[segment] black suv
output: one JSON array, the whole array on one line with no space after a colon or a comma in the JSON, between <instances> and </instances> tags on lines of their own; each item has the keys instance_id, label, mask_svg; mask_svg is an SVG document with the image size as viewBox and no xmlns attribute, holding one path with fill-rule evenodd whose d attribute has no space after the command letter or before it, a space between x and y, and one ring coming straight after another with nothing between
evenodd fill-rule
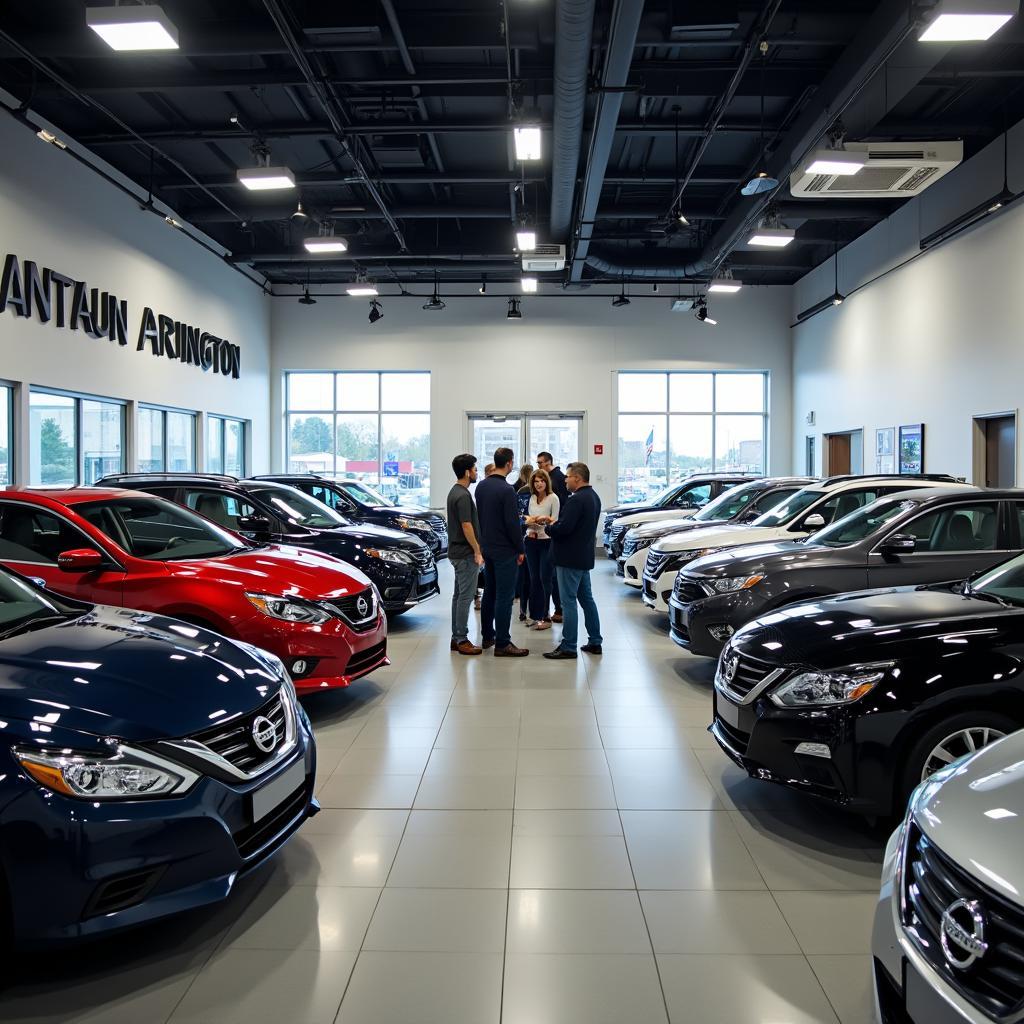
<instances>
[{"instance_id":1,"label":"black suv","mask_svg":"<svg viewBox=\"0 0 1024 1024\"><path fill-rule=\"evenodd\" d=\"M243 480L229 476L206 474L141 473L109 475L96 485L140 490L172 500L251 540L306 547L337 557L362 571L376 586L385 610L392 615L399 614L440 592L434 555L424 543L405 533L371 525L355 526L337 512L292 487L269 481Z\"/></svg>"},{"instance_id":2,"label":"black suv","mask_svg":"<svg viewBox=\"0 0 1024 1024\"><path fill-rule=\"evenodd\" d=\"M272 474L250 478L256 480L282 483L298 489L330 507L354 523L378 525L404 531L426 543L437 559L446 558L448 549L447 525L443 516L418 506L395 506L367 485L355 480L334 480L310 474Z\"/></svg>"},{"instance_id":3,"label":"black suv","mask_svg":"<svg viewBox=\"0 0 1024 1024\"><path fill-rule=\"evenodd\" d=\"M1024 726L1024 555L1017 555L969 583L876 590L794 605L784 615L766 614L739 630L723 650L715 679L713 735L726 754L754 777L800 789L873 816L902 815L911 790L935 771ZM977 783L979 800L987 798L1000 814L1000 788L1015 774L1003 772ZM1016 500L1009 528L1015 535L1020 533L1024 500Z\"/></svg>"},{"instance_id":4,"label":"black suv","mask_svg":"<svg viewBox=\"0 0 1024 1024\"><path fill-rule=\"evenodd\" d=\"M782 606L846 592L886 586L915 585L961 581L1000 562L1024 547L1015 508L1023 506L1020 490L986 490L966 486L906 491L883 497L804 539L732 548L694 560L678 574L669 603L671 639L695 654L717 657L727 639L746 622Z\"/></svg>"}]
</instances>

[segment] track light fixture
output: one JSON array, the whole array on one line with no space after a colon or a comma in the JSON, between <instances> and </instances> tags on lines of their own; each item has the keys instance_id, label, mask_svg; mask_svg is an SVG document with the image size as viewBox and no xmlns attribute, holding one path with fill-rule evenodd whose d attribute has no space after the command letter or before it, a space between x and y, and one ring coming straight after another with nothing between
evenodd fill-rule
<instances>
[{"instance_id":1,"label":"track light fixture","mask_svg":"<svg viewBox=\"0 0 1024 1024\"><path fill-rule=\"evenodd\" d=\"M290 215L290 219L294 222L303 223L309 220L308 214L304 210L302 202L298 201L296 210Z\"/></svg>"},{"instance_id":2,"label":"track light fixture","mask_svg":"<svg viewBox=\"0 0 1024 1024\"><path fill-rule=\"evenodd\" d=\"M373 324L383 317L383 314L381 304L375 299L370 302L370 310L368 316L368 320L370 324Z\"/></svg>"},{"instance_id":3,"label":"track light fixture","mask_svg":"<svg viewBox=\"0 0 1024 1024\"><path fill-rule=\"evenodd\" d=\"M308 305L312 305L316 304L316 300L311 297L308 286L304 290L303 296L298 300L299 304Z\"/></svg>"},{"instance_id":4,"label":"track light fixture","mask_svg":"<svg viewBox=\"0 0 1024 1024\"><path fill-rule=\"evenodd\" d=\"M626 296L624 288L624 280L623 280L620 287L620 294L612 300L612 308L621 308L630 304L630 299Z\"/></svg>"},{"instance_id":5,"label":"track light fixture","mask_svg":"<svg viewBox=\"0 0 1024 1024\"><path fill-rule=\"evenodd\" d=\"M520 307L520 300L516 297L510 297L508 300L508 310L506 315L506 319L511 320L522 319L523 316Z\"/></svg>"},{"instance_id":6,"label":"track light fixture","mask_svg":"<svg viewBox=\"0 0 1024 1024\"><path fill-rule=\"evenodd\" d=\"M484 295L486 294L486 290L487 284L486 275L483 275L482 278L481 283L478 290L479 294Z\"/></svg>"},{"instance_id":7,"label":"track light fixture","mask_svg":"<svg viewBox=\"0 0 1024 1024\"><path fill-rule=\"evenodd\" d=\"M716 326L717 322L708 315L707 302L706 297L700 296L695 303L695 318L700 322L707 325Z\"/></svg>"},{"instance_id":8,"label":"track light fixture","mask_svg":"<svg viewBox=\"0 0 1024 1024\"><path fill-rule=\"evenodd\" d=\"M436 291L435 291L427 302L422 305L422 309L427 310L441 310L446 308L446 304L439 297Z\"/></svg>"}]
</instances>

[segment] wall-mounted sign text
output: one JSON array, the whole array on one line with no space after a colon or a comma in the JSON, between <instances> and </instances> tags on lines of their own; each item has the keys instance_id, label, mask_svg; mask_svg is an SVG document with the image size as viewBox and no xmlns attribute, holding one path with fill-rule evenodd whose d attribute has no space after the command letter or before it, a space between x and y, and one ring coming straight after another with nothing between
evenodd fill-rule
<instances>
[{"instance_id":1,"label":"wall-mounted sign text","mask_svg":"<svg viewBox=\"0 0 1024 1024\"><path fill-rule=\"evenodd\" d=\"M129 345L127 301L61 273L28 260L20 262L13 253L5 257L0 285L0 314L10 308L16 315L26 318L34 316L41 324L53 321L56 327L79 331L95 339L103 338L122 346ZM240 378L240 346L154 310L148 306L143 309L135 339L137 352L148 348L152 355L178 361L235 379Z\"/></svg>"}]
</instances>

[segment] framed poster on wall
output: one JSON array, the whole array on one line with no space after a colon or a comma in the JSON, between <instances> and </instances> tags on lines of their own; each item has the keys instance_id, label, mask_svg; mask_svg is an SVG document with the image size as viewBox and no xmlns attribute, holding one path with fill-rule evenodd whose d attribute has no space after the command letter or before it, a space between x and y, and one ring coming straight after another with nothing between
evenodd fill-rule
<instances>
[{"instance_id":1,"label":"framed poster on wall","mask_svg":"<svg viewBox=\"0 0 1024 1024\"><path fill-rule=\"evenodd\" d=\"M892 474L896 473L895 454L895 427L876 428L875 461L875 468L877 473Z\"/></svg>"},{"instance_id":2,"label":"framed poster on wall","mask_svg":"<svg viewBox=\"0 0 1024 1024\"><path fill-rule=\"evenodd\" d=\"M923 472L924 462L924 449L923 424L900 425L899 432L899 474L919 474Z\"/></svg>"}]
</instances>

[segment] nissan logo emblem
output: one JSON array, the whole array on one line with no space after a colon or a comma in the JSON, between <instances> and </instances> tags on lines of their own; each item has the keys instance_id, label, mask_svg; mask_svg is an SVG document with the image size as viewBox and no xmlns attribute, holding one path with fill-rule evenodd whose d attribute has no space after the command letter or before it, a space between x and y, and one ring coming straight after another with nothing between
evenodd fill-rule
<instances>
[{"instance_id":1,"label":"nissan logo emblem","mask_svg":"<svg viewBox=\"0 0 1024 1024\"><path fill-rule=\"evenodd\" d=\"M365 618L368 614L370 610L370 604L364 596L360 596L357 600L356 607L358 613L360 617Z\"/></svg>"},{"instance_id":2,"label":"nissan logo emblem","mask_svg":"<svg viewBox=\"0 0 1024 1024\"><path fill-rule=\"evenodd\" d=\"M988 949L988 944L985 940L985 914L979 902L975 900L969 901L958 899L947 907L942 916L940 941L945 958L950 965L959 970L966 970L985 955Z\"/></svg>"},{"instance_id":3,"label":"nissan logo emblem","mask_svg":"<svg viewBox=\"0 0 1024 1024\"><path fill-rule=\"evenodd\" d=\"M278 736L277 728L271 720L264 716L257 716L252 724L251 733L256 746L264 753L270 753L276 748Z\"/></svg>"},{"instance_id":4,"label":"nissan logo emblem","mask_svg":"<svg viewBox=\"0 0 1024 1024\"><path fill-rule=\"evenodd\" d=\"M725 659L723 663L723 677L726 683L731 683L735 678L738 668L738 657L732 656Z\"/></svg>"}]
</instances>

